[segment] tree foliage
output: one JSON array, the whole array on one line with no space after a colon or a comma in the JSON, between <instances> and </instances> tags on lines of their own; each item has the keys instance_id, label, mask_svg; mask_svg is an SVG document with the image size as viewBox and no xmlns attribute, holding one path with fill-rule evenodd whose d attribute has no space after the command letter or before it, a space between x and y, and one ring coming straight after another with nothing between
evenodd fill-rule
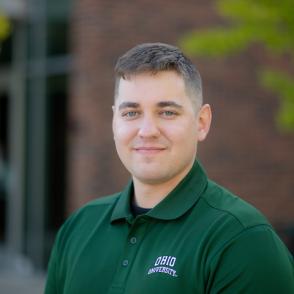
<instances>
[{"instance_id":1,"label":"tree foliage","mask_svg":"<svg viewBox=\"0 0 294 294\"><path fill-rule=\"evenodd\" d=\"M11 28L10 24L7 18L0 12L0 41L4 39L9 35Z\"/></svg>"},{"instance_id":2,"label":"tree foliage","mask_svg":"<svg viewBox=\"0 0 294 294\"><path fill-rule=\"evenodd\" d=\"M271 54L283 56L287 54L289 61L293 66L294 52L294 31L293 0L282 0L278 1L270 0L217 0L217 10L224 18L228 24L223 26L189 33L181 39L180 44L188 54L212 57L225 56L230 56L248 48L252 43L259 43L263 44L265 49ZM278 125L284 130L294 130L294 77L289 73L277 71L274 68L270 69L262 69L260 79L263 86L272 91L282 98L280 108L277 117Z\"/></svg>"}]
</instances>

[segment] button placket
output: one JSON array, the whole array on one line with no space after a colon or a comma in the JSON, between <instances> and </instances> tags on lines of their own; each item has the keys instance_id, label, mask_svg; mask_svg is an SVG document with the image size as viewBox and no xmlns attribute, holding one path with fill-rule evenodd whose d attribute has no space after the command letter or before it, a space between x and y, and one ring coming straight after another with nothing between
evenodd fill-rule
<instances>
[{"instance_id":1,"label":"button placket","mask_svg":"<svg viewBox=\"0 0 294 294\"><path fill-rule=\"evenodd\" d=\"M145 221L141 220L142 221L136 221L131 225L126 242L125 247L124 253L122 257L121 261L114 278L112 286L119 287L125 287L125 284L130 271L131 271L132 266L135 259L142 240L139 236L143 236L147 228L146 218Z\"/></svg>"},{"instance_id":2,"label":"button placket","mask_svg":"<svg viewBox=\"0 0 294 294\"><path fill-rule=\"evenodd\" d=\"M130 262L126 259L124 259L122 263L122 266L127 267L129 263Z\"/></svg>"},{"instance_id":3,"label":"button placket","mask_svg":"<svg viewBox=\"0 0 294 294\"><path fill-rule=\"evenodd\" d=\"M133 237L130 238L130 243L133 245L137 243L137 238L133 236Z\"/></svg>"}]
</instances>

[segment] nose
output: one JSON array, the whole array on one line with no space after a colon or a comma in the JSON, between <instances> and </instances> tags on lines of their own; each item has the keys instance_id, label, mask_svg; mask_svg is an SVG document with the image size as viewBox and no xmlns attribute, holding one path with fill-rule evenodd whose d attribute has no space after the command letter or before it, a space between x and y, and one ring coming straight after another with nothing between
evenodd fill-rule
<instances>
[{"instance_id":1,"label":"nose","mask_svg":"<svg viewBox=\"0 0 294 294\"><path fill-rule=\"evenodd\" d=\"M160 132L155 118L144 116L146 117L143 117L139 128L138 135L142 138L155 138L159 136Z\"/></svg>"}]
</instances>

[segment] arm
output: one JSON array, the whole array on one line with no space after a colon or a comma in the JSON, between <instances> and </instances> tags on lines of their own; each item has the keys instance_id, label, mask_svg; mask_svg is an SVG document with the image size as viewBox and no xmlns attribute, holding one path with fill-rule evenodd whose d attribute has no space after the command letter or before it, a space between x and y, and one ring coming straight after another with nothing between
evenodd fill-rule
<instances>
[{"instance_id":1,"label":"arm","mask_svg":"<svg viewBox=\"0 0 294 294\"><path fill-rule=\"evenodd\" d=\"M59 293L57 289L58 289L57 284L56 273L57 275L57 266L56 264L58 259L57 256L57 248L56 243L53 248L48 266L47 278L45 288L45 294L57 294Z\"/></svg>"}]
</instances>

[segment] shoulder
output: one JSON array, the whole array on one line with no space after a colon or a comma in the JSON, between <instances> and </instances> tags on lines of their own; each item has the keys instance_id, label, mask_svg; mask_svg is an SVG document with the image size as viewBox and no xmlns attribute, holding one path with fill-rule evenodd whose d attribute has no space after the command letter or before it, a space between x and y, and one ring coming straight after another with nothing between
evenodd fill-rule
<instances>
[{"instance_id":1,"label":"shoulder","mask_svg":"<svg viewBox=\"0 0 294 294\"><path fill-rule=\"evenodd\" d=\"M232 193L226 189L210 180L208 180L207 186L200 199L197 210L196 210L198 219L201 219L201 224L203 224L204 231L203 239L205 243L210 245L210 254L213 256L221 252L233 243L238 242L245 244L242 240L242 236L254 235L273 234L274 238L276 238L276 234L264 215L253 206ZM260 245L259 238L251 239L255 246Z\"/></svg>"},{"instance_id":2,"label":"shoulder","mask_svg":"<svg viewBox=\"0 0 294 294\"><path fill-rule=\"evenodd\" d=\"M93 200L87 203L82 207L78 210L81 211L82 211L93 208L98 208L106 206L110 206L117 202L116 201L119 197L121 193L119 193L121 192L110 195L101 197Z\"/></svg>"},{"instance_id":3,"label":"shoulder","mask_svg":"<svg viewBox=\"0 0 294 294\"><path fill-rule=\"evenodd\" d=\"M112 208L116 203L121 193L117 193L110 195L101 197L90 201L85 204L81 207L79 208L70 215L68 219L69 220L73 218L78 218L83 216L90 215L93 213L99 213L97 212L107 211L107 210Z\"/></svg>"},{"instance_id":4,"label":"shoulder","mask_svg":"<svg viewBox=\"0 0 294 294\"><path fill-rule=\"evenodd\" d=\"M244 229L245 229L259 225L270 225L268 221L264 215L255 207L234 194L223 187L208 179L208 185L206 190L202 197L209 209L215 211L215 213L221 216L229 218L233 220L238 223Z\"/></svg>"},{"instance_id":5,"label":"shoulder","mask_svg":"<svg viewBox=\"0 0 294 294\"><path fill-rule=\"evenodd\" d=\"M87 203L83 206L72 213L65 221L59 230L57 237L57 241L61 242L68 238L68 236L77 233L78 235L81 231L84 235L85 234L92 229L95 225L103 220L109 220L111 215L114 207L121 193L117 193L112 195L102 197L91 201Z\"/></svg>"},{"instance_id":6,"label":"shoulder","mask_svg":"<svg viewBox=\"0 0 294 294\"><path fill-rule=\"evenodd\" d=\"M104 196L90 201L79 208L70 215L66 221L65 224L77 218L83 217L89 215L93 214L91 213L96 213L107 210L107 209L111 209L117 201L120 195L120 193L116 193L108 196Z\"/></svg>"},{"instance_id":7,"label":"shoulder","mask_svg":"<svg viewBox=\"0 0 294 294\"><path fill-rule=\"evenodd\" d=\"M264 215L257 209L253 206L219 185L209 180L207 188L201 198L206 211L212 221L211 228L208 228L208 238L211 250L208 266L208 272L215 277L213 284L214 292L222 291L217 287L223 288L228 286L227 281L230 285L228 289L233 289L229 292L235 293L244 292L239 289L243 289L249 293L277 293L279 288L286 291L282 293L293 293L286 288L293 289L293 258ZM249 279L252 283L248 284Z\"/></svg>"}]
</instances>

